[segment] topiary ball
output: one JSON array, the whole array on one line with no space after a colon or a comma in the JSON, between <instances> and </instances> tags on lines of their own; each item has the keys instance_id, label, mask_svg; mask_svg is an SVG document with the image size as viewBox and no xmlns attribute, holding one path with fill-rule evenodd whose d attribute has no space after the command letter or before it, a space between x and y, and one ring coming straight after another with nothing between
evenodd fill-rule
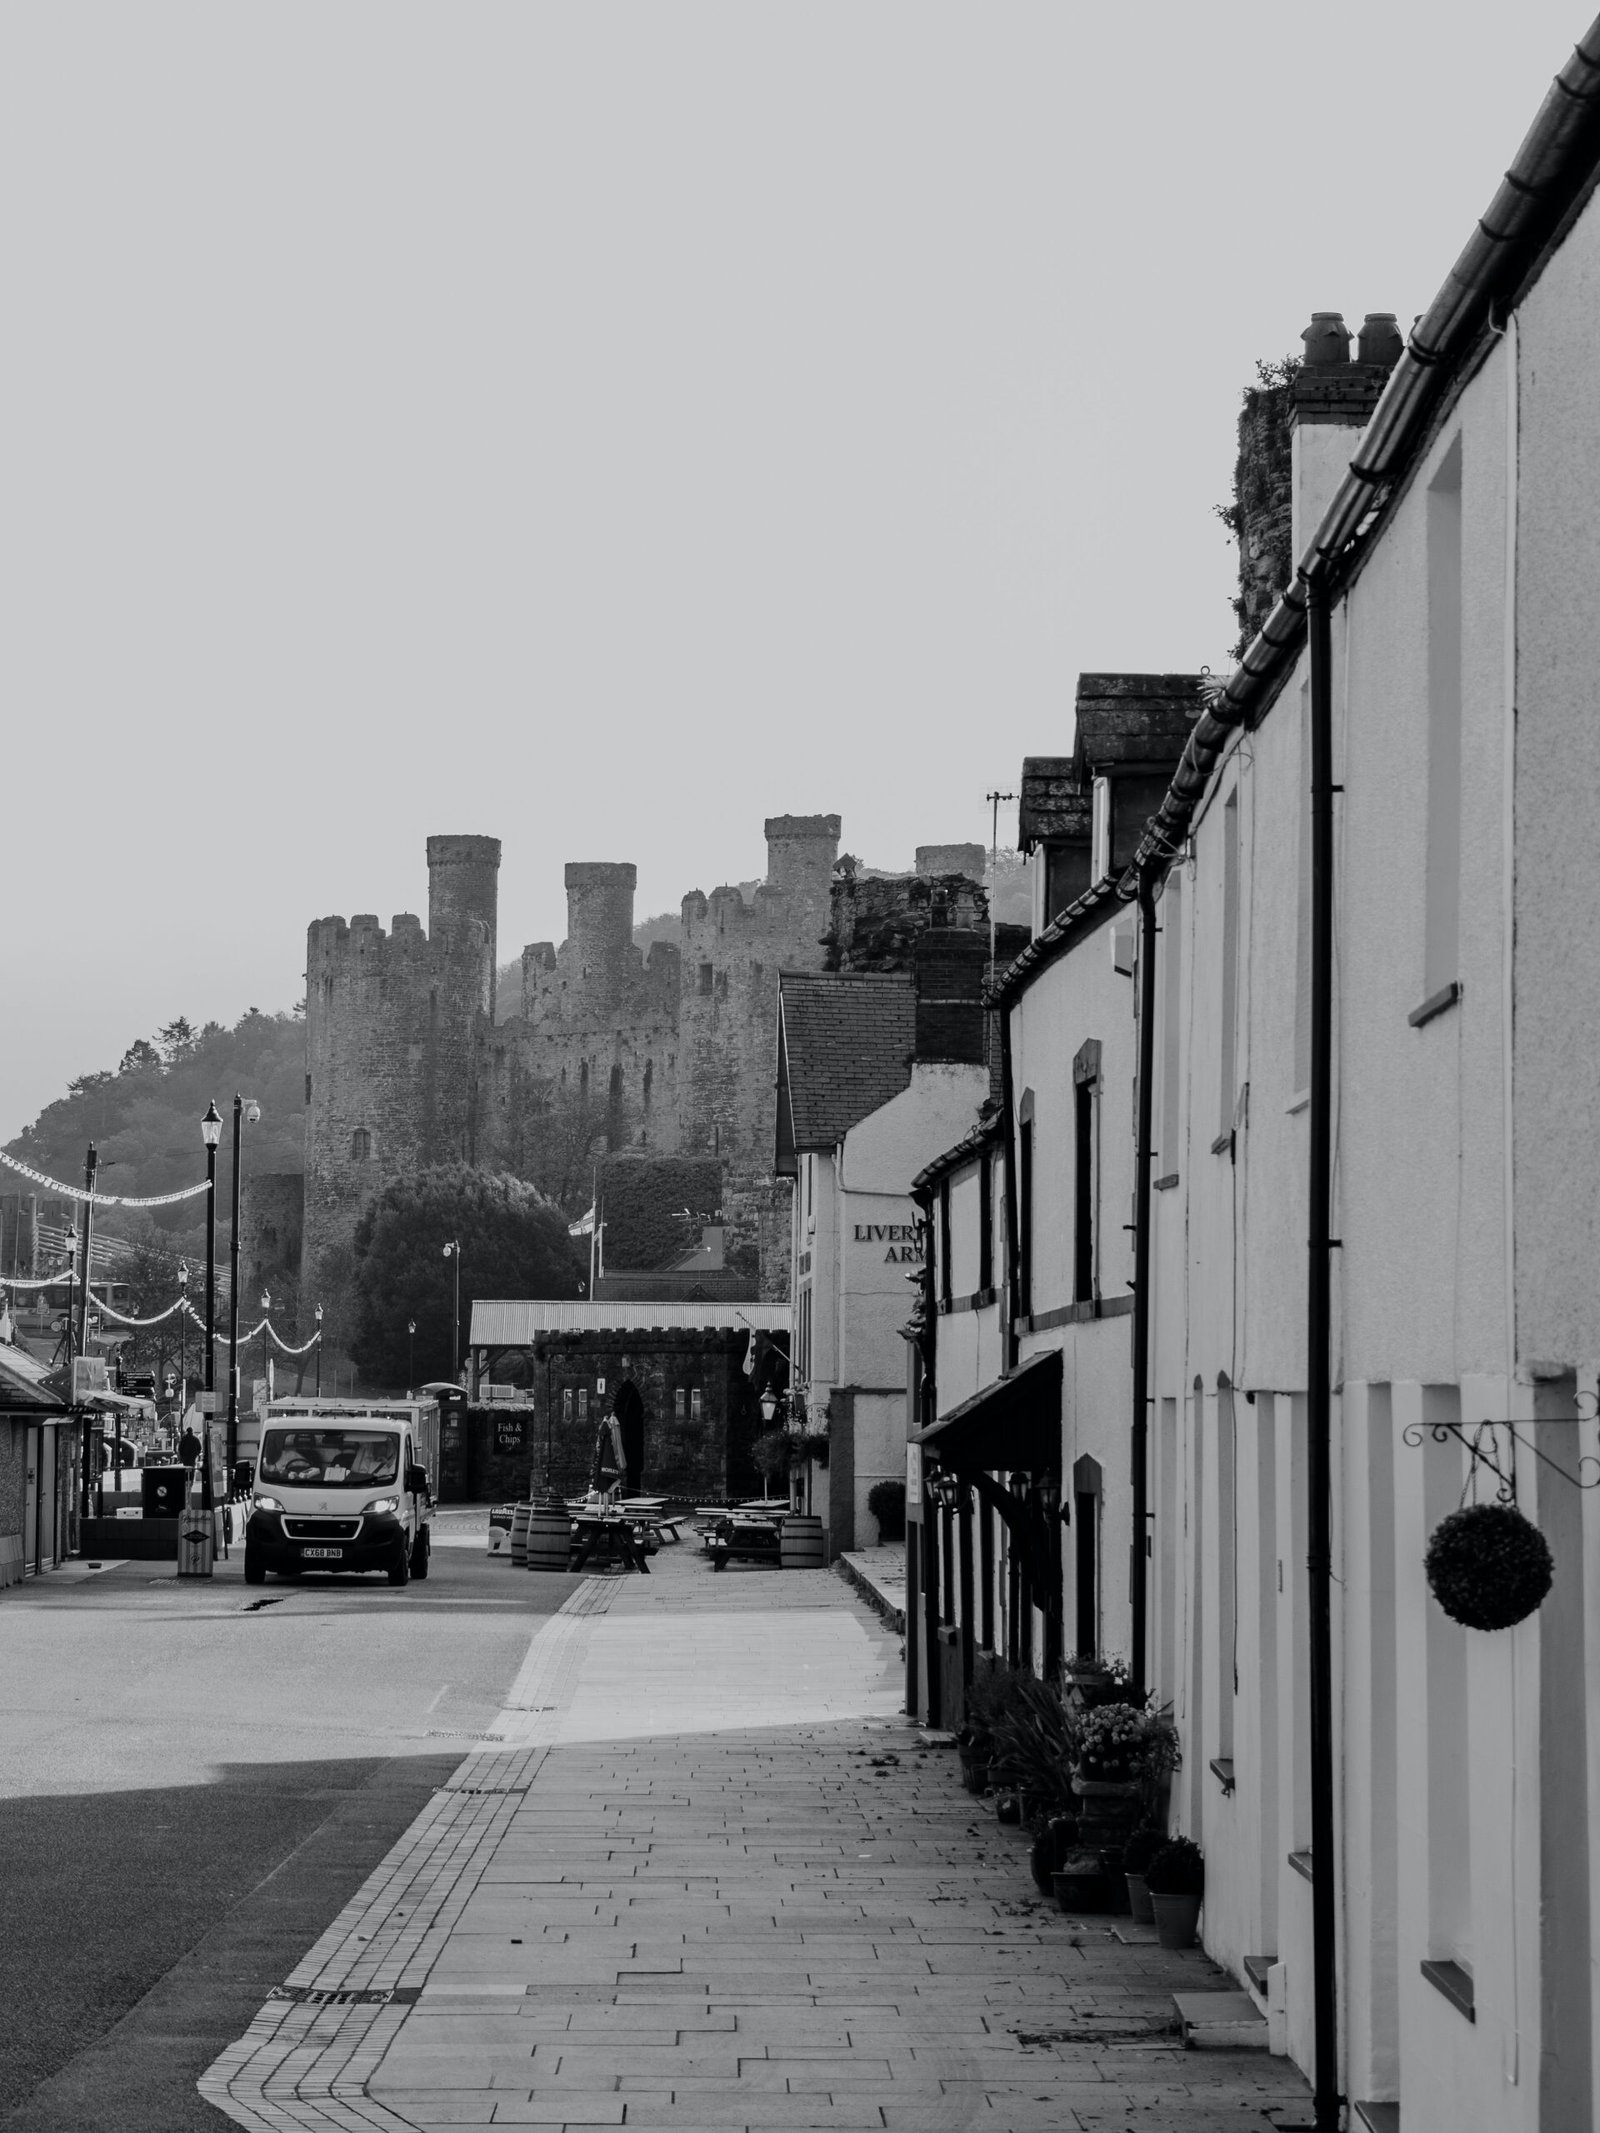
<instances>
[{"instance_id":1,"label":"topiary ball","mask_svg":"<svg viewBox=\"0 0 1600 2133\"><path fill-rule=\"evenodd\" d=\"M1453 1619L1474 1630L1493 1631L1514 1626L1538 1609L1553 1583L1553 1560L1543 1534L1512 1505L1485 1504L1466 1507L1445 1517L1431 1537L1424 1562L1429 1585L1442 1608Z\"/></svg>"}]
</instances>

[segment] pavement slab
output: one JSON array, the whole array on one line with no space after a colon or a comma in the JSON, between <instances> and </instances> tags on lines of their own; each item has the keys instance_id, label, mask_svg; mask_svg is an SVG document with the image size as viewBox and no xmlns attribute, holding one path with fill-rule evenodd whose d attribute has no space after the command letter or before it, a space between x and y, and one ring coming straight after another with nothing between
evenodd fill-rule
<instances>
[{"instance_id":1,"label":"pavement slab","mask_svg":"<svg viewBox=\"0 0 1600 2133\"><path fill-rule=\"evenodd\" d=\"M382 1863L200 2083L201 2093L251 2133L492 2125L700 2128L1144 2128L1149 2133L1263 2132L1267 2111L1304 2100L1306 2086L1288 2063L1251 2052L1184 2052L1172 1994L1231 1989L1205 1955L1124 1943L1108 1919L1069 1919L1034 1894L1023 1840L961 1789L954 1757L901 1714L898 1645L846 1583L822 1571L715 1576L688 1550L658 1558L652 1578L589 1578L533 1638L502 1712Z\"/></svg>"}]
</instances>

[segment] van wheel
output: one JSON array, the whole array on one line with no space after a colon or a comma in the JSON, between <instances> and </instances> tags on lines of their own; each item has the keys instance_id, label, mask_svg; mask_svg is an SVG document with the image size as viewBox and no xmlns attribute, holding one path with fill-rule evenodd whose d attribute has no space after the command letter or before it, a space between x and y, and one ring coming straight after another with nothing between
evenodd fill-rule
<instances>
[{"instance_id":1,"label":"van wheel","mask_svg":"<svg viewBox=\"0 0 1600 2133\"><path fill-rule=\"evenodd\" d=\"M255 1586L264 1585L266 1578L266 1571L264 1563L258 1550L246 1540L244 1554L244 1580L246 1584Z\"/></svg>"},{"instance_id":2,"label":"van wheel","mask_svg":"<svg viewBox=\"0 0 1600 2133\"><path fill-rule=\"evenodd\" d=\"M394 1558L387 1573L390 1586L403 1587L408 1584L411 1573L411 1552L403 1534L399 1540Z\"/></svg>"},{"instance_id":3,"label":"van wheel","mask_svg":"<svg viewBox=\"0 0 1600 2133\"><path fill-rule=\"evenodd\" d=\"M422 1581L428 1577L431 1544L429 1528L425 1525L420 1527L410 1553L410 1572L412 1577Z\"/></svg>"}]
</instances>

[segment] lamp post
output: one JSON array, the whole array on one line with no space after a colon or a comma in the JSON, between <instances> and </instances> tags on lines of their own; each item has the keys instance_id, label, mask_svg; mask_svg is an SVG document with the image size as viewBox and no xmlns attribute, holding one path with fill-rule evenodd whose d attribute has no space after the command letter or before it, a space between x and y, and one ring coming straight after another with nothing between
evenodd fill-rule
<instances>
[{"instance_id":1,"label":"lamp post","mask_svg":"<svg viewBox=\"0 0 1600 2133\"><path fill-rule=\"evenodd\" d=\"M186 1402L186 1333L188 1317L188 1288L189 1272L186 1260L181 1260L178 1272L180 1295L179 1323L180 1327L180 1368L178 1384L178 1411L181 1418Z\"/></svg>"},{"instance_id":2,"label":"lamp post","mask_svg":"<svg viewBox=\"0 0 1600 2133\"><path fill-rule=\"evenodd\" d=\"M415 1319L407 1319L408 1341L408 1379L407 1398L412 1396L415 1376L414 1369L414 1339L416 1328Z\"/></svg>"},{"instance_id":3,"label":"lamp post","mask_svg":"<svg viewBox=\"0 0 1600 2133\"><path fill-rule=\"evenodd\" d=\"M216 1155L222 1128L222 1120L213 1099L200 1125L207 1159L206 1290L206 1327L204 1373L204 1388L207 1395L203 1437L205 1448L204 1500L209 1500L210 1482L209 1439L210 1422L214 1406L216 1226L215 1182Z\"/></svg>"},{"instance_id":4,"label":"lamp post","mask_svg":"<svg viewBox=\"0 0 1600 2133\"><path fill-rule=\"evenodd\" d=\"M451 1370L453 1381L459 1382L460 1370L460 1351L459 1336L461 1247L459 1239L452 1239L443 1246L443 1257L454 1260L454 1304Z\"/></svg>"},{"instance_id":5,"label":"lamp post","mask_svg":"<svg viewBox=\"0 0 1600 2133\"><path fill-rule=\"evenodd\" d=\"M270 1397L271 1390L269 1344L270 1334L267 1319L271 1306L270 1292L263 1290L261 1297L261 1305L263 1313L262 1343L264 1399Z\"/></svg>"},{"instance_id":6,"label":"lamp post","mask_svg":"<svg viewBox=\"0 0 1600 2133\"><path fill-rule=\"evenodd\" d=\"M230 1363L227 1426L227 1459L230 1476L236 1463L240 1374L238 1352L238 1319L241 1135L243 1122L256 1123L261 1115L261 1105L236 1093L233 1105L232 1179L229 1322Z\"/></svg>"},{"instance_id":7,"label":"lamp post","mask_svg":"<svg viewBox=\"0 0 1600 2133\"><path fill-rule=\"evenodd\" d=\"M322 1384L322 1339L323 1307L319 1304L315 1307L316 1335L316 1389L317 1397L321 1398Z\"/></svg>"}]
</instances>

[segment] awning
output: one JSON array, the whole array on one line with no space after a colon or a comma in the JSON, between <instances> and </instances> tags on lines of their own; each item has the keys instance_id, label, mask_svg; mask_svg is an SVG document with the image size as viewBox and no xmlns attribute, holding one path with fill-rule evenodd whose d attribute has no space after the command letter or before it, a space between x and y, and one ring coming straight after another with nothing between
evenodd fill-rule
<instances>
[{"instance_id":1,"label":"awning","mask_svg":"<svg viewBox=\"0 0 1600 2133\"><path fill-rule=\"evenodd\" d=\"M1062 1351L1052 1348L1029 1359L1011 1377L1001 1380L963 1402L911 1439L948 1466L967 1472L1016 1468L1036 1473L1061 1467Z\"/></svg>"}]
</instances>

